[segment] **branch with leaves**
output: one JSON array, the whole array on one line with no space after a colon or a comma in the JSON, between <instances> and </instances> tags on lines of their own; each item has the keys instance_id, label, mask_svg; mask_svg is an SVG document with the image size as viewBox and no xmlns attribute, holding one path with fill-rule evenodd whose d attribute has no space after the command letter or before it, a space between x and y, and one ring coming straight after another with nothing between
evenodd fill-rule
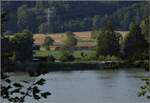
<instances>
[{"instance_id":1,"label":"branch with leaves","mask_svg":"<svg viewBox=\"0 0 150 103\"><path fill-rule=\"evenodd\" d=\"M144 82L144 83L140 88L139 92L138 93L139 96L146 96L147 99L150 99L150 77L147 77L142 79Z\"/></svg>"},{"instance_id":2,"label":"branch with leaves","mask_svg":"<svg viewBox=\"0 0 150 103\"><path fill-rule=\"evenodd\" d=\"M46 80L42 78L36 81L36 80L31 83L25 90L25 85L30 83L27 81L22 81L18 83L13 83L10 79L6 78L5 77L4 82L6 82L6 84L4 85L1 84L1 96L3 99L7 99L9 102L16 103L22 103L24 102L26 97L31 97L36 100L40 100L41 98L45 98L46 100L47 96L51 95L51 93L47 91L46 92L42 92L39 88L38 86L40 86L44 85ZM19 98L18 96L19 93Z\"/></svg>"}]
</instances>

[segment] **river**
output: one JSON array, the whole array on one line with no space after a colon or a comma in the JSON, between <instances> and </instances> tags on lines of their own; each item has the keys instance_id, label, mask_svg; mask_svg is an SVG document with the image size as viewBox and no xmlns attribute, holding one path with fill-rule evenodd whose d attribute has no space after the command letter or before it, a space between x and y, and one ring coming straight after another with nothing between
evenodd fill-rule
<instances>
[{"instance_id":1,"label":"river","mask_svg":"<svg viewBox=\"0 0 150 103\"><path fill-rule=\"evenodd\" d=\"M137 96L137 92L139 88L143 83L140 78L143 76L147 76L150 75L150 72L145 72L144 70L138 69L120 69L118 70L105 70L85 71L81 71L55 72L51 72L45 75L41 75L38 79L42 77L46 79L46 84L40 88L45 91L49 90L52 94L46 99L41 99L40 101L36 102L32 99L27 97L26 102L29 103L149 103L149 101L144 97L139 97ZM32 77L32 78L26 75L13 75L11 78L17 81L22 80L27 80L36 79ZM5 101L3 99L1 103Z\"/></svg>"}]
</instances>

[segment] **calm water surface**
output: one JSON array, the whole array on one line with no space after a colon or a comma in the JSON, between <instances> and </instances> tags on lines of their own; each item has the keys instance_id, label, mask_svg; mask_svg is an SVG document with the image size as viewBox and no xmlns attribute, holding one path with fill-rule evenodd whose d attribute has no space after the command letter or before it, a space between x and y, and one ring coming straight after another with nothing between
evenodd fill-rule
<instances>
[{"instance_id":1,"label":"calm water surface","mask_svg":"<svg viewBox=\"0 0 150 103\"><path fill-rule=\"evenodd\" d=\"M46 83L43 87L39 87L43 90L46 91L48 90L53 94L46 99L41 99L40 101L36 102L31 99L32 98L27 98L26 101L28 103L150 103L150 101L149 101L143 97L138 97L137 94L138 88L142 85L143 81L141 81L140 77L150 75L150 73L143 70L136 69L128 70L109 70L89 71L82 71L62 72L51 72L45 75L39 76L46 79ZM18 81L23 79L31 81L34 79L38 79L37 78L29 77L26 75L16 75L12 76L13 81ZM2 102L4 102L3 99Z\"/></svg>"}]
</instances>

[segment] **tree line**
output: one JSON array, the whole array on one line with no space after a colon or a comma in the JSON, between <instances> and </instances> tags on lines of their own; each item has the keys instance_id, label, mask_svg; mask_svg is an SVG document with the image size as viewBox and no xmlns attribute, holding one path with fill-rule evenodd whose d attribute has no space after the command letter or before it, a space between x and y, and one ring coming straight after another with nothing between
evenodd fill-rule
<instances>
[{"instance_id":1,"label":"tree line","mask_svg":"<svg viewBox=\"0 0 150 103\"><path fill-rule=\"evenodd\" d=\"M27 1L22 2L16 1L13 2L9 1L2 1L2 12L9 12L7 17L8 19L7 23L4 24L5 28L6 34L11 34L12 32L16 32L21 31L25 29L27 29L33 33L52 33L56 32L77 31L84 31L91 30L94 28L98 28L103 27L103 26L107 20L107 19L111 19L116 29L124 30L128 30L129 25L131 21L136 20L134 21L139 21L148 14L148 3L147 1L139 2L132 2L114 1L116 2L110 1L105 2L97 1L90 2L86 1L75 1L77 2L71 1L59 1L61 2L53 1L31 1L33 2Z\"/></svg>"}]
</instances>

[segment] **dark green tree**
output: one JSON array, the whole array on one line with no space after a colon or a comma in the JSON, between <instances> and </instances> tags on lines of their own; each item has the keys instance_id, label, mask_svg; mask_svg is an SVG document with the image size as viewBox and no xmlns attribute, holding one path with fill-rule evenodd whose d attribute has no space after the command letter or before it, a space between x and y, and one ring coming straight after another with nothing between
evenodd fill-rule
<instances>
[{"instance_id":1,"label":"dark green tree","mask_svg":"<svg viewBox=\"0 0 150 103\"><path fill-rule=\"evenodd\" d=\"M54 40L49 36L45 37L45 38L43 46L47 48L45 49L49 49L49 46L53 44Z\"/></svg>"},{"instance_id":2,"label":"dark green tree","mask_svg":"<svg viewBox=\"0 0 150 103\"><path fill-rule=\"evenodd\" d=\"M98 56L102 55L106 56L107 55L114 55L118 56L119 53L120 55L119 37L118 39L118 37L116 33L115 33L113 28L111 24L109 24L111 23L107 24L105 28L104 28L98 33L97 42L97 54Z\"/></svg>"},{"instance_id":3,"label":"dark green tree","mask_svg":"<svg viewBox=\"0 0 150 103\"><path fill-rule=\"evenodd\" d=\"M141 22L140 26L142 30L142 34L144 35L146 40L150 43L149 40L149 20L148 16L146 17L144 17L144 18Z\"/></svg>"},{"instance_id":4,"label":"dark green tree","mask_svg":"<svg viewBox=\"0 0 150 103\"><path fill-rule=\"evenodd\" d=\"M12 103L24 103L26 98L26 97L30 97L37 101L41 99L42 98L46 99L49 95L50 95L52 94L48 91L44 92L41 90L40 90L38 86L42 86L44 85L46 80L42 78L38 80L34 80L31 84L29 81L23 80L18 82L14 82L8 77L3 74L2 77L3 84L1 84L1 90L0 88L1 96L2 98L7 100Z\"/></svg>"},{"instance_id":5,"label":"dark green tree","mask_svg":"<svg viewBox=\"0 0 150 103\"><path fill-rule=\"evenodd\" d=\"M132 22L130 25L130 29L128 30L130 30L128 35L126 39L125 40L124 47L124 51L125 57L129 58L132 57L130 58L135 57L141 55L141 53L142 53L148 50L148 44L145 39L143 33L142 35L142 31L139 24L135 23Z\"/></svg>"},{"instance_id":6,"label":"dark green tree","mask_svg":"<svg viewBox=\"0 0 150 103\"><path fill-rule=\"evenodd\" d=\"M65 34L64 41L64 45L67 47L71 47L77 45L77 40L75 36L72 32L68 32Z\"/></svg>"},{"instance_id":7,"label":"dark green tree","mask_svg":"<svg viewBox=\"0 0 150 103\"><path fill-rule=\"evenodd\" d=\"M94 28L97 28L101 26L101 16L97 15L93 17L93 23L92 24Z\"/></svg>"},{"instance_id":8,"label":"dark green tree","mask_svg":"<svg viewBox=\"0 0 150 103\"><path fill-rule=\"evenodd\" d=\"M40 25L38 29L39 29L39 33L44 33L44 34L48 33L48 27L47 23L44 23L40 24Z\"/></svg>"},{"instance_id":9,"label":"dark green tree","mask_svg":"<svg viewBox=\"0 0 150 103\"><path fill-rule=\"evenodd\" d=\"M33 46L33 42L32 35L33 37L32 33L27 30L25 30L23 31L15 34L15 35L12 40L15 46L16 61L17 60L18 60L22 62L26 61L30 61L32 58L33 51L32 53Z\"/></svg>"},{"instance_id":10,"label":"dark green tree","mask_svg":"<svg viewBox=\"0 0 150 103\"><path fill-rule=\"evenodd\" d=\"M27 5L23 5L19 7L17 12L18 22L17 23L20 30L28 29L29 30L33 32L37 31L37 22L35 13L36 13L34 9L29 9Z\"/></svg>"}]
</instances>

